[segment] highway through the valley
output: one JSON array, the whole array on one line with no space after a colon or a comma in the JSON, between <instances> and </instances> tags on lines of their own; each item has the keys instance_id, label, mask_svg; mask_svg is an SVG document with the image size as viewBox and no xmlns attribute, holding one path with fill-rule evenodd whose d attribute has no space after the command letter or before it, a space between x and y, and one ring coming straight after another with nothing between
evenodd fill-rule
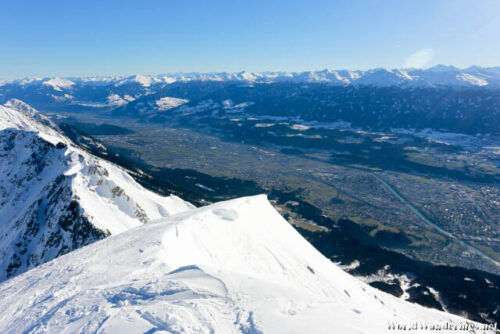
<instances>
[{"instance_id":1,"label":"highway through the valley","mask_svg":"<svg viewBox=\"0 0 500 334\"><path fill-rule=\"evenodd\" d=\"M490 261L497 266L500 266L500 262L497 261L493 258L476 247L470 244L465 241L458 238L454 235L446 231L431 221L422 213L414 206L409 202L400 194L389 184L379 176L375 172L371 174L390 192L400 201L405 205L421 219L421 221L430 226L442 234L456 241L465 248L478 254L484 258Z\"/></svg>"}]
</instances>

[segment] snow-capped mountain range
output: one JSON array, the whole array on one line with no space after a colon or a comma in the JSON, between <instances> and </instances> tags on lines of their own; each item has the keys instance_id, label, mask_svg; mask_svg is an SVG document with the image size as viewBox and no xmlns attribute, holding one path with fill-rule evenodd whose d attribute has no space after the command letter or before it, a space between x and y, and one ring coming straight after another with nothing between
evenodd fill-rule
<instances>
[{"instance_id":1,"label":"snow-capped mountain range","mask_svg":"<svg viewBox=\"0 0 500 334\"><path fill-rule=\"evenodd\" d=\"M439 65L428 69L387 69L381 68L363 71L335 70L328 70L304 72L266 72L208 73L181 73L167 74L99 77L47 78L28 78L0 81L0 105L13 98L20 99L42 111L61 112L112 112L116 116L152 118L155 114L167 111L187 102L200 99L218 90L230 87L239 87L243 89L259 88L259 92L268 87L269 92L278 92L281 88L294 86L304 92L316 89L374 89L377 95L386 94L385 89L401 89L404 96L407 90L420 90L433 91L470 89L472 94L486 94L500 88L500 67L485 68L474 66L462 70L452 66Z\"/></svg>"},{"instance_id":2,"label":"snow-capped mountain range","mask_svg":"<svg viewBox=\"0 0 500 334\"><path fill-rule=\"evenodd\" d=\"M108 85L121 86L129 84L135 84L146 88L161 84L170 84L176 82L203 81L239 81L253 83L269 83L286 82L309 83L329 83L339 85L367 85L380 86L425 87L454 86L491 86L498 87L500 83L500 67L485 67L473 66L463 69L452 66L437 65L427 69L395 69L379 68L368 70L333 70L327 69L318 71L296 72L251 72L245 71L232 73L228 72L201 73L197 72L189 73L179 73L152 75L77 77L67 78L28 78L0 81L0 86L11 84L22 86L41 84L52 87L55 91L71 90L74 85L86 85L91 86Z\"/></svg>"},{"instance_id":3,"label":"snow-capped mountain range","mask_svg":"<svg viewBox=\"0 0 500 334\"><path fill-rule=\"evenodd\" d=\"M379 291L347 274L317 251L277 212L263 195L232 200L197 208L175 196L162 197L143 188L123 169L83 151L62 135L51 121L21 101L13 100L0 107L0 220L3 232L0 238L1 266L0 301L0 333L30 332L87 333L147 332L252 333L321 333L330 332L355 333L387 333L392 326L435 326L442 328L480 326L457 316L425 308Z\"/></svg>"},{"instance_id":4,"label":"snow-capped mountain range","mask_svg":"<svg viewBox=\"0 0 500 334\"><path fill-rule=\"evenodd\" d=\"M0 281L25 271L49 260L106 236L116 234L156 219L190 209L192 205L174 196L162 197L143 188L138 184L121 168L97 158L74 146L72 142L60 133L51 121L26 104L18 100L12 100L0 107L0 220L2 227L0 238Z\"/></svg>"}]
</instances>

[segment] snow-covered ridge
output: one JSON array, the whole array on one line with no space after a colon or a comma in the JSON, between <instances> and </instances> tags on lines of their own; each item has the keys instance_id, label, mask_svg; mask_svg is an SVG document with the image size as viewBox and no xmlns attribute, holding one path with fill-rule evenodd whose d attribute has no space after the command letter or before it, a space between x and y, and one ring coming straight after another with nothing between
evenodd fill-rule
<instances>
[{"instance_id":1,"label":"snow-covered ridge","mask_svg":"<svg viewBox=\"0 0 500 334\"><path fill-rule=\"evenodd\" d=\"M35 132L43 139L55 145L59 142L68 143L69 140L62 135L57 129L57 126L48 118L24 102L17 99L11 99L3 106L0 105L0 130L4 130L9 128L26 131Z\"/></svg>"},{"instance_id":2,"label":"snow-covered ridge","mask_svg":"<svg viewBox=\"0 0 500 334\"><path fill-rule=\"evenodd\" d=\"M0 298L3 306L0 310L0 332L115 333L127 331L137 333L164 331L180 333L387 333L391 324L461 325L466 323L466 319L409 303L377 290L347 274L323 256L294 230L262 195L228 201L189 211L108 238L77 250L0 284Z\"/></svg>"},{"instance_id":3,"label":"snow-covered ridge","mask_svg":"<svg viewBox=\"0 0 500 334\"><path fill-rule=\"evenodd\" d=\"M434 87L445 86L476 87L485 86L500 87L500 67L491 67L487 68L476 66L460 69L453 66L438 65L427 69L393 69L379 68L368 70L334 70L328 69L317 71L295 72L252 72L244 71L240 72L184 73L176 73L153 75L146 75L68 78L64 79L58 78L27 78L6 81L2 84L16 84L23 85L39 82L51 86L58 91L72 88L76 85L113 85L118 87L127 84L138 84L145 88L161 84L169 84L177 82L204 81L239 81L249 83L270 83L285 82L308 83L328 83L338 85L362 85L414 87Z\"/></svg>"},{"instance_id":4,"label":"snow-covered ridge","mask_svg":"<svg viewBox=\"0 0 500 334\"><path fill-rule=\"evenodd\" d=\"M66 79L56 77L43 82L43 85L49 86L53 88L53 89L57 91L61 91L64 89L68 89L75 84L71 81Z\"/></svg>"},{"instance_id":5,"label":"snow-covered ridge","mask_svg":"<svg viewBox=\"0 0 500 334\"><path fill-rule=\"evenodd\" d=\"M122 168L94 156L74 146L72 142L58 131L57 127L47 118L20 100L12 100L0 107L0 221L3 231L0 237L0 281L68 252L109 235L116 234L158 218L165 217L194 207L176 196L162 197L143 188Z\"/></svg>"}]
</instances>

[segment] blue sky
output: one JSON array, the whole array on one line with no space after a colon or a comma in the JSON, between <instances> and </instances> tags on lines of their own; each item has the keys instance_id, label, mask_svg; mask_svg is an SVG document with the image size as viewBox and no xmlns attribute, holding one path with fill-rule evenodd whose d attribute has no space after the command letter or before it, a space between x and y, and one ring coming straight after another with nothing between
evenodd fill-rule
<instances>
[{"instance_id":1,"label":"blue sky","mask_svg":"<svg viewBox=\"0 0 500 334\"><path fill-rule=\"evenodd\" d=\"M489 66L500 66L500 0L404 0L338 1L328 0L286 1L258 0L206 1L198 0L128 1L101 1L0 0L0 78L11 78L27 76L62 76L144 74L201 71L298 71L324 69L365 69L377 67L428 66L441 63L464 67L474 64Z\"/></svg>"}]
</instances>

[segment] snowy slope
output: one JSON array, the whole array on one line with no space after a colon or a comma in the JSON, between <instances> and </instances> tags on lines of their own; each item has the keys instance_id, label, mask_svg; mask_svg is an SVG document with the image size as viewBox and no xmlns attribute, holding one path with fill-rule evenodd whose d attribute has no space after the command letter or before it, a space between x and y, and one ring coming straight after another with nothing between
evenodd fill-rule
<instances>
[{"instance_id":1,"label":"snowy slope","mask_svg":"<svg viewBox=\"0 0 500 334\"><path fill-rule=\"evenodd\" d=\"M189 100L176 98L172 97L163 97L155 101L155 103L157 106L159 111L166 111L172 109L189 102Z\"/></svg>"},{"instance_id":2,"label":"snowy slope","mask_svg":"<svg viewBox=\"0 0 500 334\"><path fill-rule=\"evenodd\" d=\"M110 163L97 158L74 146L69 139L60 134L52 122L29 106L18 100L12 100L0 108L0 223L3 231L0 237L0 281L87 244L111 234L116 234L156 219L190 209L192 205L175 196L163 197L144 189L138 184L122 169Z\"/></svg>"},{"instance_id":3,"label":"snowy slope","mask_svg":"<svg viewBox=\"0 0 500 334\"><path fill-rule=\"evenodd\" d=\"M324 257L304 239L275 211L264 195L232 200L185 212L105 239L61 257L5 282L0 285L0 296L3 306L0 310L0 332L105 333L235 333L387 333L389 323L410 324L416 322L430 325L463 324L466 320L459 317L411 304L375 289L350 276Z\"/></svg>"}]
</instances>

